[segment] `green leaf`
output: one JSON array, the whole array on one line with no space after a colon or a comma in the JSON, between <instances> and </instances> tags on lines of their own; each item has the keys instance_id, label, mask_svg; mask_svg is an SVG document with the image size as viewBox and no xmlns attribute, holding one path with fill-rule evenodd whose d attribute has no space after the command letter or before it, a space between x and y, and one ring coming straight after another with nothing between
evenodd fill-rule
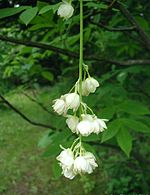
<instances>
[{"instance_id":1,"label":"green leaf","mask_svg":"<svg viewBox=\"0 0 150 195\"><path fill-rule=\"evenodd\" d=\"M119 132L118 132L116 137L117 141L117 142L120 147L128 157L129 157L132 147L132 138L128 130L124 127L122 127Z\"/></svg>"},{"instance_id":2,"label":"green leaf","mask_svg":"<svg viewBox=\"0 0 150 195\"><path fill-rule=\"evenodd\" d=\"M112 105L110 108L110 106L102 109L100 113L101 116L103 116L103 118L110 119L112 118L116 111L116 106Z\"/></svg>"},{"instance_id":3,"label":"green leaf","mask_svg":"<svg viewBox=\"0 0 150 195\"><path fill-rule=\"evenodd\" d=\"M128 126L130 128L136 131L144 133L150 133L150 128L142 122L141 121L137 121L133 119L124 119L124 124Z\"/></svg>"},{"instance_id":4,"label":"green leaf","mask_svg":"<svg viewBox=\"0 0 150 195\"><path fill-rule=\"evenodd\" d=\"M150 114L150 110L144 105L141 103L137 101L131 100L127 100L125 101L120 105L119 106L119 110L126 112L131 114L140 115Z\"/></svg>"},{"instance_id":5,"label":"green leaf","mask_svg":"<svg viewBox=\"0 0 150 195\"><path fill-rule=\"evenodd\" d=\"M52 132L51 130L48 130L43 137L39 140L38 145L38 147L43 148L47 147L51 142L51 140L50 136Z\"/></svg>"},{"instance_id":6,"label":"green leaf","mask_svg":"<svg viewBox=\"0 0 150 195\"><path fill-rule=\"evenodd\" d=\"M61 150L60 146L55 144L51 144L48 148L42 155L44 157L50 157L55 156L59 154Z\"/></svg>"},{"instance_id":7,"label":"green leaf","mask_svg":"<svg viewBox=\"0 0 150 195\"><path fill-rule=\"evenodd\" d=\"M55 160L54 164L53 162L53 167L52 167L54 179L58 179L62 174L62 170L58 162L58 161Z\"/></svg>"},{"instance_id":8,"label":"green leaf","mask_svg":"<svg viewBox=\"0 0 150 195\"><path fill-rule=\"evenodd\" d=\"M3 18L11 16L21 12L22 11L30 7L28 6L21 6L21 7L7 8L0 9L0 19Z\"/></svg>"},{"instance_id":9,"label":"green leaf","mask_svg":"<svg viewBox=\"0 0 150 195\"><path fill-rule=\"evenodd\" d=\"M45 78L47 80L52 81L54 78L53 74L50 72L48 71L44 71L41 73L44 79Z\"/></svg>"},{"instance_id":10,"label":"green leaf","mask_svg":"<svg viewBox=\"0 0 150 195\"><path fill-rule=\"evenodd\" d=\"M53 10L54 14L56 11L57 9L58 11L58 7L59 7L61 3L58 3L54 5L48 5L43 7L39 12L39 14L43 14L49 11L49 10Z\"/></svg>"},{"instance_id":11,"label":"green leaf","mask_svg":"<svg viewBox=\"0 0 150 195\"><path fill-rule=\"evenodd\" d=\"M23 12L20 16L20 20L27 25L31 22L31 21L36 15L38 11L38 8L37 7L33 7L33 8L28 9Z\"/></svg>"},{"instance_id":12,"label":"green leaf","mask_svg":"<svg viewBox=\"0 0 150 195\"><path fill-rule=\"evenodd\" d=\"M99 3L89 2L85 4L87 7L90 7L102 9L107 9L108 7L108 6L102 3Z\"/></svg>"},{"instance_id":13,"label":"green leaf","mask_svg":"<svg viewBox=\"0 0 150 195\"><path fill-rule=\"evenodd\" d=\"M113 121L108 124L108 129L105 130L102 134L102 138L101 142L104 142L110 139L116 135L120 128L122 124L121 121L123 120L119 119L117 119Z\"/></svg>"},{"instance_id":14,"label":"green leaf","mask_svg":"<svg viewBox=\"0 0 150 195\"><path fill-rule=\"evenodd\" d=\"M100 139L99 135L93 134L90 135L86 137L81 138L84 139L82 140L86 142L91 141L99 141Z\"/></svg>"}]
</instances>

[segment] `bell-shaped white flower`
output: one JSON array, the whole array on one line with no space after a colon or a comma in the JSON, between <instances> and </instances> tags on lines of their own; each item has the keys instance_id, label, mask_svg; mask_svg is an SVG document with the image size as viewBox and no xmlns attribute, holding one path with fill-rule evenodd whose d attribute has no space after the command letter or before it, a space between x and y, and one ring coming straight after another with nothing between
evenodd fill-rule
<instances>
[{"instance_id":1,"label":"bell-shaped white flower","mask_svg":"<svg viewBox=\"0 0 150 195\"><path fill-rule=\"evenodd\" d=\"M78 124L76 129L77 133L79 133L83 136L87 136L91 134L93 131L93 126L91 122L87 120L82 120L84 121L80 121Z\"/></svg>"},{"instance_id":2,"label":"bell-shaped white flower","mask_svg":"<svg viewBox=\"0 0 150 195\"><path fill-rule=\"evenodd\" d=\"M62 167L62 173L66 178L73 179L76 175L76 174L73 170L73 166L69 169L63 166Z\"/></svg>"},{"instance_id":3,"label":"bell-shaped white flower","mask_svg":"<svg viewBox=\"0 0 150 195\"><path fill-rule=\"evenodd\" d=\"M106 128L107 130L107 127L105 121L108 121L105 119L100 119L96 117L95 118L93 121L93 125L94 127L93 132L97 134L104 131Z\"/></svg>"},{"instance_id":4,"label":"bell-shaped white flower","mask_svg":"<svg viewBox=\"0 0 150 195\"><path fill-rule=\"evenodd\" d=\"M84 80L82 83L82 95L84 96L88 96L90 93L88 89L87 88L86 82Z\"/></svg>"},{"instance_id":5,"label":"bell-shaped white flower","mask_svg":"<svg viewBox=\"0 0 150 195\"><path fill-rule=\"evenodd\" d=\"M60 161L60 165L62 168L62 174L66 177L70 179L73 179L75 176L76 175L73 170L74 160L74 156L72 150L68 148L69 149L64 149L59 155L56 159L59 161Z\"/></svg>"},{"instance_id":6,"label":"bell-shaped white flower","mask_svg":"<svg viewBox=\"0 0 150 195\"><path fill-rule=\"evenodd\" d=\"M81 174L84 173L88 173L88 174L92 173L94 169L98 166L95 161L95 158L93 154L89 152L86 152L84 155L80 156L77 157L74 162L74 172L77 173Z\"/></svg>"},{"instance_id":7,"label":"bell-shaped white flower","mask_svg":"<svg viewBox=\"0 0 150 195\"><path fill-rule=\"evenodd\" d=\"M84 157L88 162L89 163L92 170L93 173L93 170L97 167L98 167L97 163L95 162L96 160L95 156L90 152L86 152L85 154L84 152Z\"/></svg>"},{"instance_id":8,"label":"bell-shaped white flower","mask_svg":"<svg viewBox=\"0 0 150 195\"><path fill-rule=\"evenodd\" d=\"M78 94L76 93L69 93L65 95L65 99L66 105L68 109L73 109L73 111L76 111L78 108L80 104L80 98Z\"/></svg>"},{"instance_id":9,"label":"bell-shaped white flower","mask_svg":"<svg viewBox=\"0 0 150 195\"><path fill-rule=\"evenodd\" d=\"M79 121L79 118L75 116L69 115L66 121L66 122L68 126L71 130L74 134L76 132L76 128Z\"/></svg>"},{"instance_id":10,"label":"bell-shaped white flower","mask_svg":"<svg viewBox=\"0 0 150 195\"><path fill-rule=\"evenodd\" d=\"M69 169L71 168L74 162L74 156L72 151L70 150L72 149L67 148L69 149L65 149L58 155L56 159L59 161L60 161L61 166L62 166Z\"/></svg>"},{"instance_id":11,"label":"bell-shaped white flower","mask_svg":"<svg viewBox=\"0 0 150 195\"><path fill-rule=\"evenodd\" d=\"M91 122L93 122L93 115L87 114L81 114L82 120L87 120ZM95 115L94 114L94 116L95 116Z\"/></svg>"},{"instance_id":12,"label":"bell-shaped white flower","mask_svg":"<svg viewBox=\"0 0 150 195\"><path fill-rule=\"evenodd\" d=\"M99 84L97 80L91 77L87 78L84 82L83 80L82 89L82 94L86 96L90 95L88 94L90 93L94 93L95 92L97 87L99 87Z\"/></svg>"},{"instance_id":13,"label":"bell-shaped white flower","mask_svg":"<svg viewBox=\"0 0 150 195\"><path fill-rule=\"evenodd\" d=\"M54 100L54 102L55 102L53 106L52 106L55 112L56 112L60 115L65 114L67 110L65 101L61 98L59 99Z\"/></svg>"},{"instance_id":14,"label":"bell-shaped white flower","mask_svg":"<svg viewBox=\"0 0 150 195\"><path fill-rule=\"evenodd\" d=\"M70 18L73 14L74 10L73 5L72 7L71 3L66 2L68 1L63 0L63 1L59 7L57 13L58 15L66 20Z\"/></svg>"}]
</instances>

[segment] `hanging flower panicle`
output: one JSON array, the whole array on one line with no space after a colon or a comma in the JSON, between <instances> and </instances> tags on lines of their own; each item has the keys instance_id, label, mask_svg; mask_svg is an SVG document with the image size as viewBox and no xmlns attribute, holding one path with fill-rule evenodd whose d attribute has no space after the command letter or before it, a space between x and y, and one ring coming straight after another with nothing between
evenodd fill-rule
<instances>
[{"instance_id":1,"label":"hanging flower panicle","mask_svg":"<svg viewBox=\"0 0 150 195\"><path fill-rule=\"evenodd\" d=\"M82 136L88 136L93 133L98 134L102 132L107 128L106 123L107 119L101 119L96 116L91 108L87 104L83 102L82 96L87 96L91 93L94 93L99 86L99 82L89 75L88 66L83 63L83 44L81 40L83 40L83 0L80 0L80 50L79 73L79 78L69 93L63 95L58 99L54 100L53 109L58 115L62 115L67 118L66 123L68 127L72 132L76 134L78 138L76 138L71 147L66 149L61 146L63 150L57 157L58 162L62 168L62 173L66 178L72 179L78 174L92 173L93 171L98 165L97 165L95 156L90 152L86 151L82 144ZM63 0L57 12L59 16L65 19L69 19L72 15L74 10L71 4L71 0ZM68 116L68 110L72 110L72 116L70 113ZM82 79L82 74L84 76Z\"/></svg>"},{"instance_id":2,"label":"hanging flower panicle","mask_svg":"<svg viewBox=\"0 0 150 195\"><path fill-rule=\"evenodd\" d=\"M53 108L55 112L67 118L66 123L68 127L72 132L77 134L79 136L88 136L93 133L98 134L102 132L106 129L107 129L106 123L107 119L101 119L96 116L90 107L86 105L83 101L80 100L79 93L79 83L78 80L70 92L61 96L59 99L54 100ZM94 169L98 166L96 162L96 158L95 157L92 153L88 152L83 148L81 140L77 138L70 148L67 149L63 148L63 150L59 155L57 158L61 167L62 167L62 174L66 177L70 179L72 179L78 174L92 173ZM94 93L99 85L98 81L90 76L88 71L89 76L82 81L82 83L86 83L86 89L84 89L84 85L82 85L82 91L87 90L89 95L89 93ZM69 109L71 109L73 113L73 115L67 114L67 113ZM82 114L78 115L78 111L79 107L81 111L81 113Z\"/></svg>"}]
</instances>

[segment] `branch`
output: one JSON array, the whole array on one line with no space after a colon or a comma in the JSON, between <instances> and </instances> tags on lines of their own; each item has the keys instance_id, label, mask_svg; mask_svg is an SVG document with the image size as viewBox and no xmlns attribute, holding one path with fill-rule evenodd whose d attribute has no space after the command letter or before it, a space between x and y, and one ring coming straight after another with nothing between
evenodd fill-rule
<instances>
[{"instance_id":1,"label":"branch","mask_svg":"<svg viewBox=\"0 0 150 195\"><path fill-rule=\"evenodd\" d=\"M39 123L33 121L29 119L29 118L16 108L9 102L0 94L0 97L3 102L10 108L23 118L25 120L29 123L33 125L42 127L47 128L49 128L53 130L59 130L54 127L50 125Z\"/></svg>"},{"instance_id":2,"label":"branch","mask_svg":"<svg viewBox=\"0 0 150 195\"><path fill-rule=\"evenodd\" d=\"M66 55L72 57L77 58L78 56L78 54L67 50L63 49L50 45L36 42L33 42L28 40L24 41L25 40L20 40L5 36L0 35L0 40L13 43L17 44L24 45L32 47L40 48L41 49L54 51L54 52Z\"/></svg>"},{"instance_id":3,"label":"branch","mask_svg":"<svg viewBox=\"0 0 150 195\"><path fill-rule=\"evenodd\" d=\"M54 114L50 112L42 103L37 101L37 100L30 96L26 93L24 92L22 92L23 94L24 95L30 100L35 103L39 106L45 111L49 114Z\"/></svg>"},{"instance_id":4,"label":"branch","mask_svg":"<svg viewBox=\"0 0 150 195\"><path fill-rule=\"evenodd\" d=\"M122 5L123 4L119 2L115 2L115 3L117 7L121 12L134 27L135 25L136 31L141 37L145 43L148 49L150 49L150 38L147 34L140 26L129 11Z\"/></svg>"},{"instance_id":5,"label":"branch","mask_svg":"<svg viewBox=\"0 0 150 195\"><path fill-rule=\"evenodd\" d=\"M9 42L17 44L25 45L28 46L35 47L47 50L54 51L54 52L62 54L70 57L77 58L79 57L78 53L77 53L63 49L59 48L49 45L41 43L33 42L28 40L24 41L25 40L19 40L12 38L0 35L0 40ZM85 56L84 60L92 60L97 61L103 63L107 63L114 64L122 66L139 65L150 65L150 59L142 59L130 60L120 61L107 58L102 58L89 56Z\"/></svg>"},{"instance_id":6,"label":"branch","mask_svg":"<svg viewBox=\"0 0 150 195\"><path fill-rule=\"evenodd\" d=\"M127 27L122 27L118 28L120 27L116 28L110 27L105 25L101 23L96 23L90 20L91 23L100 27L104 28L105 30L113 32L114 31L115 32L119 32L124 31L122 32L127 31L133 31L137 28L135 26Z\"/></svg>"},{"instance_id":7,"label":"branch","mask_svg":"<svg viewBox=\"0 0 150 195\"><path fill-rule=\"evenodd\" d=\"M150 59L146 59L142 60L143 59L139 59L133 60L135 59L131 60L122 61L110 60L106 60L109 61L109 62L117 65L121 65L122 66L123 65L124 66L139 65L150 65Z\"/></svg>"}]
</instances>

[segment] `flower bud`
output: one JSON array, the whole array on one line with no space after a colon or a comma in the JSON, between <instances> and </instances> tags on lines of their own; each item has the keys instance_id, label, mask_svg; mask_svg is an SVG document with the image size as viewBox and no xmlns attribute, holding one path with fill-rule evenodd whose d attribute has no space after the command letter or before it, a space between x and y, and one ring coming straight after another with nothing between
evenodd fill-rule
<instances>
[{"instance_id":1,"label":"flower bud","mask_svg":"<svg viewBox=\"0 0 150 195\"><path fill-rule=\"evenodd\" d=\"M62 99L57 99L53 101L55 102L53 106L52 106L55 112L56 112L60 115L66 113L67 109L66 108L66 104L64 100Z\"/></svg>"},{"instance_id":2,"label":"flower bud","mask_svg":"<svg viewBox=\"0 0 150 195\"><path fill-rule=\"evenodd\" d=\"M76 93L69 93L65 95L65 99L66 105L68 109L73 109L73 111L76 111L78 108L80 104L80 99L78 94Z\"/></svg>"},{"instance_id":3,"label":"flower bud","mask_svg":"<svg viewBox=\"0 0 150 195\"><path fill-rule=\"evenodd\" d=\"M57 13L58 15L66 20L68 19L73 15L74 9L71 4L64 0L59 7Z\"/></svg>"},{"instance_id":4,"label":"flower bud","mask_svg":"<svg viewBox=\"0 0 150 195\"><path fill-rule=\"evenodd\" d=\"M79 121L79 118L75 116L70 116L72 115L68 116L67 120L66 121L66 122L68 126L74 134L76 132L76 128Z\"/></svg>"},{"instance_id":5,"label":"flower bud","mask_svg":"<svg viewBox=\"0 0 150 195\"><path fill-rule=\"evenodd\" d=\"M78 124L76 129L77 133L79 133L83 136L87 136L93 132L93 127L91 122L86 120L82 120L84 121L80 121Z\"/></svg>"}]
</instances>

